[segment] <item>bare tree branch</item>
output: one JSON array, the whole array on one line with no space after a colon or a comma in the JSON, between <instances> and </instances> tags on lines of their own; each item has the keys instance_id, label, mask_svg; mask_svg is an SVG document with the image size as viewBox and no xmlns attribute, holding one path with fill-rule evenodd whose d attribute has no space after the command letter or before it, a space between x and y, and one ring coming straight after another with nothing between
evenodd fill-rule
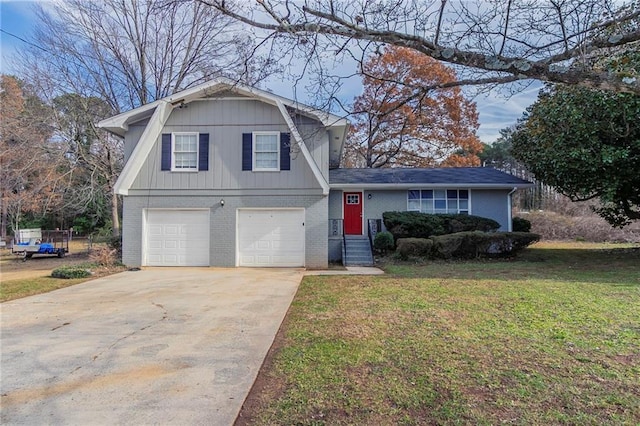
<instances>
[{"instance_id":1,"label":"bare tree branch","mask_svg":"<svg viewBox=\"0 0 640 426\"><path fill-rule=\"evenodd\" d=\"M447 0L441 0L441 5L440 10L438 16L438 21L436 27L436 31L434 39L434 43L436 46L438 45L441 28L442 24L442 20Z\"/></svg>"},{"instance_id":2,"label":"bare tree branch","mask_svg":"<svg viewBox=\"0 0 640 426\"><path fill-rule=\"evenodd\" d=\"M507 2L486 0L478 3L442 1L437 4L423 1L393 3L395 9L385 8L384 3L357 0L327 3L311 0L296 2L288 0L272 3L261 0L256 2L253 7L242 7L233 1L211 0L198 0L241 22L268 32L298 37L321 34L331 38L341 38L349 41L362 40L410 48L443 62L483 72L490 72L494 83L507 82L522 79L530 79L588 87L617 92L630 92L640 94L640 75L621 74L583 65L588 62L585 58L595 53L606 55L608 50L637 49L640 41L638 4L620 5L610 0L586 0L575 2L512 0ZM424 13L433 7L432 14ZM498 23L499 16L505 17Z\"/></svg>"},{"instance_id":3,"label":"bare tree branch","mask_svg":"<svg viewBox=\"0 0 640 426\"><path fill-rule=\"evenodd\" d=\"M499 51L498 54L500 56L503 54L505 46L507 40L507 36L509 28L509 19L511 10L512 0L509 0L507 5L505 21L502 43Z\"/></svg>"},{"instance_id":4,"label":"bare tree branch","mask_svg":"<svg viewBox=\"0 0 640 426\"><path fill-rule=\"evenodd\" d=\"M37 9L38 21L33 43L38 49L26 49L19 60L19 72L21 77L37 86L38 94L59 110L53 124L57 125L56 139L68 145L68 179L73 180L66 193L66 202L76 208L94 205L94 209L110 205L114 234L118 234L118 199L111 191L122 166L124 154L122 141L94 128L92 123L123 111L129 110L221 75L255 84L271 68L256 66L256 74L251 66L260 60L257 54L248 59L246 53L254 44L247 35L236 32L232 20L220 12L194 0L103 0L99 2L80 0L62 0ZM100 108L89 108L99 103Z\"/></svg>"}]
</instances>

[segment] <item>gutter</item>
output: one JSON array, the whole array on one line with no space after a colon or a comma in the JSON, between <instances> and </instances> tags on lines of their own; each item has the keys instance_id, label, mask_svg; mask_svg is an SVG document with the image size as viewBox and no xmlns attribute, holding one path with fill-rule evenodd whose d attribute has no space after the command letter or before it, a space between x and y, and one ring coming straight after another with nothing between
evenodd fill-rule
<instances>
[{"instance_id":1,"label":"gutter","mask_svg":"<svg viewBox=\"0 0 640 426\"><path fill-rule=\"evenodd\" d=\"M512 214L512 196L516 191L519 188L515 187L507 194L508 200L508 213L509 217L508 224L508 232L513 232L513 226L512 219L513 221Z\"/></svg>"},{"instance_id":2,"label":"gutter","mask_svg":"<svg viewBox=\"0 0 640 426\"><path fill-rule=\"evenodd\" d=\"M391 190L396 189L400 190L409 189L432 189L436 188L451 189L459 188L478 189L512 189L511 194L516 190L522 188L528 188L534 186L533 184L484 184L460 183L456 184L446 183L436 183L422 182L420 183L393 183L381 184L369 183L347 184L334 183L329 185L331 189L355 189L378 190Z\"/></svg>"}]
</instances>

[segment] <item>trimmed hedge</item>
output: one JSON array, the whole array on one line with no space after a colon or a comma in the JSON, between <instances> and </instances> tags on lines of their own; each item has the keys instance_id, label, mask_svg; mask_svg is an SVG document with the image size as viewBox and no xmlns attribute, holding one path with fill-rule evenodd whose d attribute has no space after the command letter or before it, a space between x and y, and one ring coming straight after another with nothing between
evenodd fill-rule
<instances>
[{"instance_id":1,"label":"trimmed hedge","mask_svg":"<svg viewBox=\"0 0 640 426\"><path fill-rule=\"evenodd\" d=\"M472 259L480 257L503 257L513 255L540 239L540 235L523 232L494 232L490 233L475 231L434 236L428 239L413 238L399 239L397 243L399 257L406 260L410 256L447 259Z\"/></svg>"},{"instance_id":2,"label":"trimmed hedge","mask_svg":"<svg viewBox=\"0 0 640 426\"><path fill-rule=\"evenodd\" d=\"M513 217L512 222L512 228L513 232L530 232L531 230L531 223L529 220L519 217Z\"/></svg>"},{"instance_id":3,"label":"trimmed hedge","mask_svg":"<svg viewBox=\"0 0 640 426\"><path fill-rule=\"evenodd\" d=\"M374 242L374 248L380 252L385 253L390 250L393 250L395 246L393 236L390 232L384 231L379 232L375 235Z\"/></svg>"},{"instance_id":4,"label":"trimmed hedge","mask_svg":"<svg viewBox=\"0 0 640 426\"><path fill-rule=\"evenodd\" d=\"M430 257L433 245L433 239L415 238L404 238L397 241L397 246L396 251L399 255L401 259L406 260L411 256L424 257Z\"/></svg>"},{"instance_id":5,"label":"trimmed hedge","mask_svg":"<svg viewBox=\"0 0 640 426\"><path fill-rule=\"evenodd\" d=\"M417 212L384 212L383 219L386 229L393 234L396 241L401 238L428 238L435 235L442 235L468 231L474 231L491 232L496 230L501 226L496 221L486 218L472 215L458 214L428 214Z\"/></svg>"},{"instance_id":6,"label":"trimmed hedge","mask_svg":"<svg viewBox=\"0 0 640 426\"><path fill-rule=\"evenodd\" d=\"M78 266L65 266L54 269L51 274L51 277L56 278L69 279L90 277L92 275L91 271L84 267Z\"/></svg>"}]
</instances>

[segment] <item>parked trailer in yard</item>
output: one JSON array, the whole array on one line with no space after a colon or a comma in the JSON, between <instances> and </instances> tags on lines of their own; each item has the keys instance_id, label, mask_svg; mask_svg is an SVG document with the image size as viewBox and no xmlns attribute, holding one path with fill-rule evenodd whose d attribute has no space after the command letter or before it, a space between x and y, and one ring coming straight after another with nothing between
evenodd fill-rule
<instances>
[{"instance_id":1,"label":"parked trailer in yard","mask_svg":"<svg viewBox=\"0 0 640 426\"><path fill-rule=\"evenodd\" d=\"M31 229L23 229L18 231L14 237L12 249L12 253L22 256L25 261L36 254L49 255L56 255L60 258L64 257L69 251L69 239L70 231L66 230L51 230Z\"/></svg>"}]
</instances>

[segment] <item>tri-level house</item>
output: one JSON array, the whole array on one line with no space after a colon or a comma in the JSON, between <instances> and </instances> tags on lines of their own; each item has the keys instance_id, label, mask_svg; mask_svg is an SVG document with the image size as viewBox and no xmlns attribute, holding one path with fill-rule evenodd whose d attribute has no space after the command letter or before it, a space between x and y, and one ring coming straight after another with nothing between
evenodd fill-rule
<instances>
[{"instance_id":1,"label":"tri-level house","mask_svg":"<svg viewBox=\"0 0 640 426\"><path fill-rule=\"evenodd\" d=\"M265 91L220 78L101 121L98 126L124 139L125 166L113 190L123 196L123 263L130 266L213 266L326 268L330 260L364 264L371 263L367 236L383 228L382 212L392 210L412 210L430 213L447 212L466 213L493 218L507 231L511 226L511 194L518 188L529 186L528 182L490 168L412 169L340 169L340 161L348 127L347 120Z\"/></svg>"}]
</instances>

